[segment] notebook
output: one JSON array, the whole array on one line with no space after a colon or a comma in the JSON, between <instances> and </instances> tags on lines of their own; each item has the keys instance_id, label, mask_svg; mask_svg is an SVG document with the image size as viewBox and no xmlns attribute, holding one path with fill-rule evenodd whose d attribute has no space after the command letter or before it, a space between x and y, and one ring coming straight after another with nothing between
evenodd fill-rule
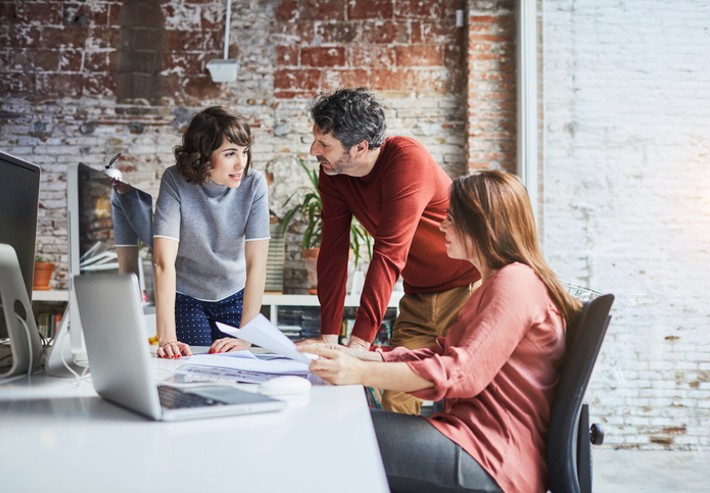
<instances>
[{"instance_id":1,"label":"notebook","mask_svg":"<svg viewBox=\"0 0 710 493\"><path fill-rule=\"evenodd\" d=\"M85 339L94 388L101 397L113 403L155 420L170 421L277 411L287 407L284 401L226 386L206 386L177 388L166 384L156 385L153 368L145 336L144 317L138 282L134 274L92 274L73 277L76 296Z\"/></svg>"}]
</instances>

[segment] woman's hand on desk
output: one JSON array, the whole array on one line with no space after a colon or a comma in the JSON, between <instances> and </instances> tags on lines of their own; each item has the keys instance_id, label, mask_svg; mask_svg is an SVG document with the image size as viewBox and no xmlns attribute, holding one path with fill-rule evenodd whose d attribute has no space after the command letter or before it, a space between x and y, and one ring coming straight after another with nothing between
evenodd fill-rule
<instances>
[{"instance_id":1,"label":"woman's hand on desk","mask_svg":"<svg viewBox=\"0 0 710 493\"><path fill-rule=\"evenodd\" d=\"M394 362L379 364L385 360L380 352L355 350L349 347L315 344L300 346L297 350L318 355L320 357L312 361L309 367L310 372L332 384L339 385L357 384L404 392L412 392L433 387L433 383L418 375L410 368L406 362Z\"/></svg>"},{"instance_id":2,"label":"woman's hand on desk","mask_svg":"<svg viewBox=\"0 0 710 493\"><path fill-rule=\"evenodd\" d=\"M329 344L303 344L298 347L299 351L315 354L320 357L312 361L309 367L310 372L322 378L332 384L339 385L358 384L362 383L362 377L366 371L365 367L367 363L345 353L340 347Z\"/></svg>"},{"instance_id":3,"label":"woman's hand on desk","mask_svg":"<svg viewBox=\"0 0 710 493\"><path fill-rule=\"evenodd\" d=\"M220 339L214 341L209 350L209 354L215 353L219 353L243 350L251 347L251 343L241 339L228 337Z\"/></svg>"},{"instance_id":4,"label":"woman's hand on desk","mask_svg":"<svg viewBox=\"0 0 710 493\"><path fill-rule=\"evenodd\" d=\"M337 343L338 342L323 342L323 335L321 338L313 339L306 339L296 342L297 349L302 352L311 352L317 354L312 350L314 346L321 347L328 349L335 349L345 354L361 360L381 362L383 359L380 352L372 351L368 350L369 344L365 347L354 345L345 346Z\"/></svg>"},{"instance_id":5,"label":"woman's hand on desk","mask_svg":"<svg viewBox=\"0 0 710 493\"><path fill-rule=\"evenodd\" d=\"M170 359L178 359L183 356L191 356L192 354L189 345L178 341L169 341L165 342L160 342L159 347L156 353L158 357Z\"/></svg>"}]
</instances>

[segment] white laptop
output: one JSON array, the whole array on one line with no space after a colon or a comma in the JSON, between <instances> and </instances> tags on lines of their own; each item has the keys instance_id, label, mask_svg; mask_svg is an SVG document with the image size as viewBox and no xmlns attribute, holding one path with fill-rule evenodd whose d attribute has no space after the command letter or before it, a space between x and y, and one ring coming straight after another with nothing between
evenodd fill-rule
<instances>
[{"instance_id":1,"label":"white laptop","mask_svg":"<svg viewBox=\"0 0 710 493\"><path fill-rule=\"evenodd\" d=\"M75 276L73 280L83 329L94 388L102 398L155 420L170 421L277 411L287 407L284 401L226 386L205 386L179 388L163 384L156 385L153 368L145 336L144 319L137 278L132 274L92 274Z\"/></svg>"}]
</instances>

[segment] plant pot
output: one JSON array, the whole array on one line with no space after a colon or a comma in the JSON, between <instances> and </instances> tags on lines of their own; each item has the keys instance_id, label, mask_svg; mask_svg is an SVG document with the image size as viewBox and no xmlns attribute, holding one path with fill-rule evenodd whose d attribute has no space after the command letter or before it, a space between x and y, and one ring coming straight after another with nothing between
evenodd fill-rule
<instances>
[{"instance_id":1,"label":"plant pot","mask_svg":"<svg viewBox=\"0 0 710 493\"><path fill-rule=\"evenodd\" d=\"M309 294L317 294L317 260L320 248L312 248L308 249L302 249L302 256L305 262L310 287L308 290Z\"/></svg>"},{"instance_id":2,"label":"plant pot","mask_svg":"<svg viewBox=\"0 0 710 493\"><path fill-rule=\"evenodd\" d=\"M55 266L55 264L50 262L35 262L34 273L33 290L51 290L50 283Z\"/></svg>"}]
</instances>

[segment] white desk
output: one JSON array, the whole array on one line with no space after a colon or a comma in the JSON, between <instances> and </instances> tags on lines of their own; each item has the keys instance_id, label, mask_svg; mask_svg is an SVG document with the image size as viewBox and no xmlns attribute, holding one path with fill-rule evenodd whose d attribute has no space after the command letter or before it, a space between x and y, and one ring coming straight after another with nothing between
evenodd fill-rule
<instances>
[{"instance_id":1,"label":"white desk","mask_svg":"<svg viewBox=\"0 0 710 493\"><path fill-rule=\"evenodd\" d=\"M309 402L300 406L290 405L285 411L257 415L171 423L154 422L104 401L96 395L90 382L84 382L78 387L73 379L33 376L30 382L23 379L0 385L0 490L4 492L171 492L205 493L210 492L280 493L287 492L389 492L364 393L360 386L313 386ZM156 371L159 378L178 362L155 359Z\"/></svg>"}]
</instances>

